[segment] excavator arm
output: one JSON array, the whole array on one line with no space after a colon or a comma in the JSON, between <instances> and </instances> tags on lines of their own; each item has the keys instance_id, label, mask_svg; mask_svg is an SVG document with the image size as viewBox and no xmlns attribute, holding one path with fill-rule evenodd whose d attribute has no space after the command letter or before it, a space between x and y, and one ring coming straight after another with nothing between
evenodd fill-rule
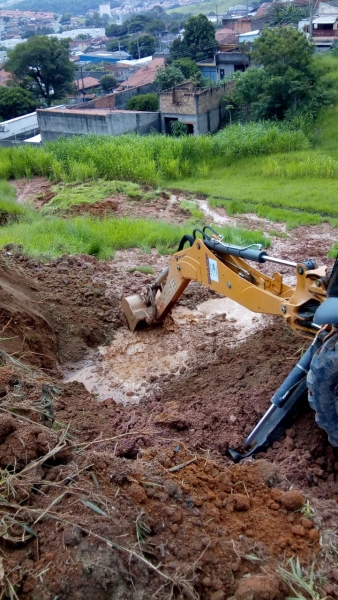
<instances>
[{"instance_id":1,"label":"excavator arm","mask_svg":"<svg viewBox=\"0 0 338 600\"><path fill-rule=\"evenodd\" d=\"M338 262L328 278L326 266L317 267L311 259L294 262L269 256L258 244L243 247L227 244L218 233L208 226L183 237L177 252L173 255L167 268L144 292L123 299L122 306L132 332L142 321L150 325L162 322L191 280L197 281L255 312L283 316L287 324L299 335L312 338L311 344L271 399L271 406L244 442L244 455L229 447L229 453L235 461L252 454L267 445L308 389L310 394L310 405L316 410L318 422L328 433L331 441L338 445L338 414L335 391L338 387ZM294 269L296 282L294 286L286 285L278 271L271 277L253 267L252 262L262 264L271 262ZM329 395L325 384L329 372L332 380ZM327 327L320 326L328 323L329 338L327 342ZM326 363L329 349L330 353L330 364Z\"/></svg>"},{"instance_id":2,"label":"excavator arm","mask_svg":"<svg viewBox=\"0 0 338 600\"><path fill-rule=\"evenodd\" d=\"M172 256L169 265L157 279L141 294L137 294L123 299L122 307L132 332L140 322L145 322L150 325L161 322L170 311L191 280L197 281L244 306L254 312L277 315L282 315L287 323L298 335L315 337L318 328L312 321L315 310L325 300L327 280L325 266L317 268L312 259L296 263L277 258L271 257L256 244L246 247L225 244L220 234L206 226L203 230L195 230L192 236L184 236L176 253ZM254 268L246 261L261 263L271 262L294 268L296 276L296 286L292 287L283 283L282 276L277 272L271 277ZM184 247L187 242L191 247ZM211 230L211 236L206 231Z\"/></svg>"}]
</instances>

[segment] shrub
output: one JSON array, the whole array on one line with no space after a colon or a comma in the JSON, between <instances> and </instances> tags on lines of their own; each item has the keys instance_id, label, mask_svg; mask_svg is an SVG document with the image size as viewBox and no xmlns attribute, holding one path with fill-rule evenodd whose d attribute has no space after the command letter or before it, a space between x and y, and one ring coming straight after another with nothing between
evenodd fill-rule
<instances>
[{"instance_id":1,"label":"shrub","mask_svg":"<svg viewBox=\"0 0 338 600\"><path fill-rule=\"evenodd\" d=\"M146 111L159 111L159 103L158 94L154 93L149 93L147 94L142 94L135 96L129 100L126 106L127 110Z\"/></svg>"}]
</instances>

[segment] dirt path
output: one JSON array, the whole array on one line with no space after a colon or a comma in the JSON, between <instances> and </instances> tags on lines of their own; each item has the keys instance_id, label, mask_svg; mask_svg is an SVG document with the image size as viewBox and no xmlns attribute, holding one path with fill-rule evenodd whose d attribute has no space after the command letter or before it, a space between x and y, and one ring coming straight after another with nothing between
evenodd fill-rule
<instances>
[{"instance_id":1,"label":"dirt path","mask_svg":"<svg viewBox=\"0 0 338 600\"><path fill-rule=\"evenodd\" d=\"M147 264L160 274L168 258L135 250L117 253L113 262L99 262L91 256L66 256L46 264L25 257L12 249L0 252L0 325L2 333L1 348L26 365L22 369L3 354L0 372L0 453L1 481L0 580L9 598L12 590L23 600L142 599L260 600L285 598L290 594L277 569L295 554L306 569L315 561L322 597L338 598L336 559L338 516L338 455L317 427L312 412L305 406L285 435L262 455L233 466L226 452L229 446L238 447L268 407L269 400L307 344L292 334L279 319L251 314L197 284L190 284L170 317L158 329L129 333L120 308L121 296L140 291L153 277L129 268ZM293 231L286 239L275 238L270 252L289 259L313 257L322 262L335 237L335 230L325 225ZM147 216L162 212L170 219L170 199L162 198L157 205L137 208ZM128 201L119 198L119 214L130 209Z\"/></svg>"}]
</instances>

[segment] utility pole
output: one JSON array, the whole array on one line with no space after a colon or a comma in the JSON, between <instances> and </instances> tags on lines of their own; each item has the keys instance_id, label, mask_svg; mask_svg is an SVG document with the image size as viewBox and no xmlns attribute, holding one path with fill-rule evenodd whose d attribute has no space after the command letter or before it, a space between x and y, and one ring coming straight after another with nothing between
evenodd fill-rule
<instances>
[{"instance_id":1,"label":"utility pole","mask_svg":"<svg viewBox=\"0 0 338 600\"><path fill-rule=\"evenodd\" d=\"M140 51L141 51L143 46L144 46L143 42L140 47L139 42L139 37L137 37L137 45L138 55L139 61L141 57L140 55Z\"/></svg>"},{"instance_id":2,"label":"utility pole","mask_svg":"<svg viewBox=\"0 0 338 600\"><path fill-rule=\"evenodd\" d=\"M118 40L119 53L120 59L121 57L121 53L120 40Z\"/></svg>"},{"instance_id":3,"label":"utility pole","mask_svg":"<svg viewBox=\"0 0 338 600\"><path fill-rule=\"evenodd\" d=\"M316 0L309 0L309 32L308 30L309 36L309 40L312 41L313 33L313 21L315 8L317 3Z\"/></svg>"}]
</instances>

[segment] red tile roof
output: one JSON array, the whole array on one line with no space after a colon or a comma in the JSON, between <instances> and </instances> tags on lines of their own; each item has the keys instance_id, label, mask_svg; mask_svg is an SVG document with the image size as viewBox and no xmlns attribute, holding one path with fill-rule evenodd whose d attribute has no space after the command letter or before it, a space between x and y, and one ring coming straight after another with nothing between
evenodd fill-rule
<instances>
[{"instance_id":1,"label":"red tile roof","mask_svg":"<svg viewBox=\"0 0 338 600\"><path fill-rule=\"evenodd\" d=\"M78 89L82 90L83 88L86 89L100 85L100 83L98 79L91 77L84 77L82 81L82 79L80 79L77 81Z\"/></svg>"},{"instance_id":2,"label":"red tile roof","mask_svg":"<svg viewBox=\"0 0 338 600\"><path fill-rule=\"evenodd\" d=\"M140 69L133 75L127 80L120 84L120 88L125 89L125 88L136 87L152 83L156 77L158 68L164 67L164 58L154 58L148 65Z\"/></svg>"},{"instance_id":3,"label":"red tile roof","mask_svg":"<svg viewBox=\"0 0 338 600\"><path fill-rule=\"evenodd\" d=\"M5 71L5 69L0 69L0 86L5 86L7 81L11 78L11 73Z\"/></svg>"},{"instance_id":4,"label":"red tile roof","mask_svg":"<svg viewBox=\"0 0 338 600\"><path fill-rule=\"evenodd\" d=\"M266 16L270 11L272 7L272 3L267 2L263 2L265 3L261 4L255 14L255 18Z\"/></svg>"},{"instance_id":5,"label":"red tile roof","mask_svg":"<svg viewBox=\"0 0 338 600\"><path fill-rule=\"evenodd\" d=\"M240 32L236 29L223 28L216 31L215 37L220 46L229 44L232 45L238 43L238 36Z\"/></svg>"}]
</instances>

